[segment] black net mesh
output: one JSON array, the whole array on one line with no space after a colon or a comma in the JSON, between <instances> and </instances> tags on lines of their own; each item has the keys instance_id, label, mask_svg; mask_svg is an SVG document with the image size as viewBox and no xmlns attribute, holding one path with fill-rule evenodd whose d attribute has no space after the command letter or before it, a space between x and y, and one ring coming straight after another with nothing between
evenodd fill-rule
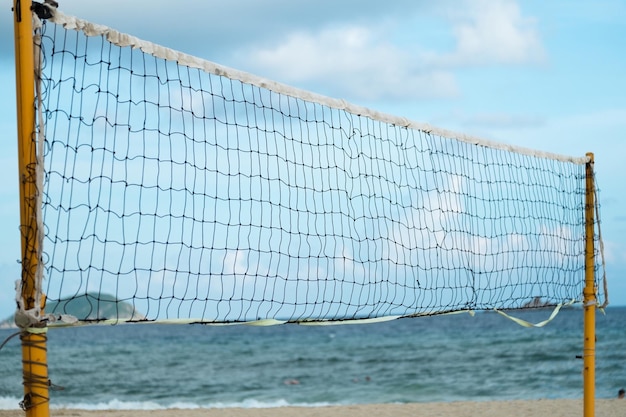
<instances>
[{"instance_id":1,"label":"black net mesh","mask_svg":"<svg viewBox=\"0 0 626 417\"><path fill-rule=\"evenodd\" d=\"M584 165L514 152L441 136L432 132L395 125L161 59L132 48L116 46L101 36L92 37L48 23L44 28L45 193L43 204L45 231L45 274L49 313L81 309L81 319L130 321L179 319L201 322L237 322L271 318L285 321L362 319L389 316L426 315L453 311L537 307L580 299L584 282Z\"/></svg>"}]
</instances>

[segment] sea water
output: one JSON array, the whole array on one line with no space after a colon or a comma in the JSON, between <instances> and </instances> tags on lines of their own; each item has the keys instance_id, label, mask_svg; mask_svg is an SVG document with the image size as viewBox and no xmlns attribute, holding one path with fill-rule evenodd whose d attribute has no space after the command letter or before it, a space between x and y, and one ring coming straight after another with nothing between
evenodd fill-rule
<instances>
[{"instance_id":1,"label":"sea water","mask_svg":"<svg viewBox=\"0 0 626 417\"><path fill-rule=\"evenodd\" d=\"M494 312L402 319L384 323L329 326L282 325L269 327L178 325L124 325L50 329L48 345L49 373L53 385L64 389L51 391L51 406L93 409L157 409L161 408L311 406L346 404L558 398L582 398L583 311L577 307L561 311L552 322L542 328L525 328ZM597 315L596 395L599 399L615 397L619 388L626 387L626 307L615 307ZM14 337L0 352L0 409L17 408L22 393L20 340ZM513 313L525 320L536 323L546 319L551 310L534 310ZM0 341L6 340L15 330L0 330Z\"/></svg>"}]
</instances>

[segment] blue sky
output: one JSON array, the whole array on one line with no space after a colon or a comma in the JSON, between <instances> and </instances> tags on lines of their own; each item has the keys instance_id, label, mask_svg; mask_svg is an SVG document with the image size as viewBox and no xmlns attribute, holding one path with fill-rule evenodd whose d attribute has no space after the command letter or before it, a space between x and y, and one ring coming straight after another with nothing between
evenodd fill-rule
<instances>
[{"instance_id":1,"label":"blue sky","mask_svg":"<svg viewBox=\"0 0 626 417\"><path fill-rule=\"evenodd\" d=\"M626 306L626 216L622 209L626 202L622 156L626 153L626 61L623 44L626 37L626 0L579 1L501 0L463 1L334 1L296 2L286 0L214 2L117 1L93 2L62 0L61 9L65 14L75 15L196 56L302 88L422 122L492 140L566 155L581 156L590 151L595 153L611 304ZM13 281L19 277L19 250L16 128L11 4L7 1L0 17L0 131L4 132L0 147L0 172L4 185L0 190L0 212L3 232L0 237L0 318L13 312Z\"/></svg>"}]
</instances>

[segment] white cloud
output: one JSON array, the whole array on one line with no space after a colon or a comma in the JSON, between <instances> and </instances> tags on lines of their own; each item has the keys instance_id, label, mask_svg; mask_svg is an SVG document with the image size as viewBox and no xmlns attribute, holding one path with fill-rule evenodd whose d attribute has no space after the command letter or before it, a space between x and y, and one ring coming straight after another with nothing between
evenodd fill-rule
<instances>
[{"instance_id":1,"label":"white cloud","mask_svg":"<svg viewBox=\"0 0 626 417\"><path fill-rule=\"evenodd\" d=\"M295 32L289 35L283 43L270 48L258 50L245 54L245 59L253 62L260 72L267 73L284 82L298 84L318 81L331 91L357 98L374 99L381 97L392 98L416 98L450 96L457 94L456 84L451 73L438 70L423 70L417 55L398 48L388 41L381 31L370 28L355 26L326 29L318 33Z\"/></svg>"},{"instance_id":2,"label":"white cloud","mask_svg":"<svg viewBox=\"0 0 626 417\"><path fill-rule=\"evenodd\" d=\"M546 57L534 19L523 16L518 5L512 0L482 0L475 2L465 2L462 8L456 3L446 3L437 11L444 17L440 23L456 43L451 51L433 50L431 45L424 44L422 33L411 19L396 17L378 25L343 24L292 32L283 37L281 42L239 51L236 59L240 65L290 84L307 85L318 83L333 95L346 95L351 99L407 99L446 98L458 96L459 92L454 71L471 66L485 66L497 64L515 65L540 62ZM409 41L400 46L394 40L395 35L409 36Z\"/></svg>"},{"instance_id":3,"label":"white cloud","mask_svg":"<svg viewBox=\"0 0 626 417\"><path fill-rule=\"evenodd\" d=\"M356 282L365 285L370 281L364 264L356 261L352 250L346 246L342 246L340 255L335 257L335 270L339 272L346 279L352 279Z\"/></svg>"},{"instance_id":4,"label":"white cloud","mask_svg":"<svg viewBox=\"0 0 626 417\"><path fill-rule=\"evenodd\" d=\"M626 264L626 248L621 242L610 240L603 239L603 245L599 245L597 249L603 251L604 260L611 264L615 264L622 265Z\"/></svg>"},{"instance_id":5,"label":"white cloud","mask_svg":"<svg viewBox=\"0 0 626 417\"><path fill-rule=\"evenodd\" d=\"M247 255L241 250L229 250L224 257L223 268L224 266L224 275L236 275L238 276L247 274L248 268Z\"/></svg>"},{"instance_id":6,"label":"white cloud","mask_svg":"<svg viewBox=\"0 0 626 417\"><path fill-rule=\"evenodd\" d=\"M451 65L520 64L542 62L546 57L536 25L535 19L523 16L519 7L514 0L478 0L465 3L469 7L451 10L453 29L457 42L456 50L443 58Z\"/></svg>"}]
</instances>

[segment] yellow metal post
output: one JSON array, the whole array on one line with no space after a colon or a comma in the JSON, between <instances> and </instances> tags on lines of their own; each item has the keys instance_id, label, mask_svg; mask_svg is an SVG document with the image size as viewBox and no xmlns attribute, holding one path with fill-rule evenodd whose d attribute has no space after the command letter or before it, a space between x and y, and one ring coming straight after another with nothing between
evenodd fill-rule
<instances>
[{"instance_id":1,"label":"yellow metal post","mask_svg":"<svg viewBox=\"0 0 626 417\"><path fill-rule=\"evenodd\" d=\"M37 203L36 167L37 163L37 150L35 140L36 129L35 124L35 80L33 34L31 0L13 0L17 106L18 158L20 201L20 221L22 260L22 274L21 278L23 307L27 310L35 308L39 301L43 311L44 297L37 293L41 290L36 274L40 258L40 245L38 235L38 219L40 208ZM27 417L49 417L49 386L45 332L35 333L27 330L22 333L22 350L24 397L22 404Z\"/></svg>"},{"instance_id":2,"label":"yellow metal post","mask_svg":"<svg viewBox=\"0 0 626 417\"><path fill-rule=\"evenodd\" d=\"M595 219L594 215L595 205L594 162L594 153L587 153L588 161L586 165L586 186L585 209L585 287L583 291L584 321L583 372L583 382L584 386L583 401L584 417L593 417L595 413L595 347L596 339L595 328L596 296L595 273L595 249L594 245Z\"/></svg>"}]
</instances>

